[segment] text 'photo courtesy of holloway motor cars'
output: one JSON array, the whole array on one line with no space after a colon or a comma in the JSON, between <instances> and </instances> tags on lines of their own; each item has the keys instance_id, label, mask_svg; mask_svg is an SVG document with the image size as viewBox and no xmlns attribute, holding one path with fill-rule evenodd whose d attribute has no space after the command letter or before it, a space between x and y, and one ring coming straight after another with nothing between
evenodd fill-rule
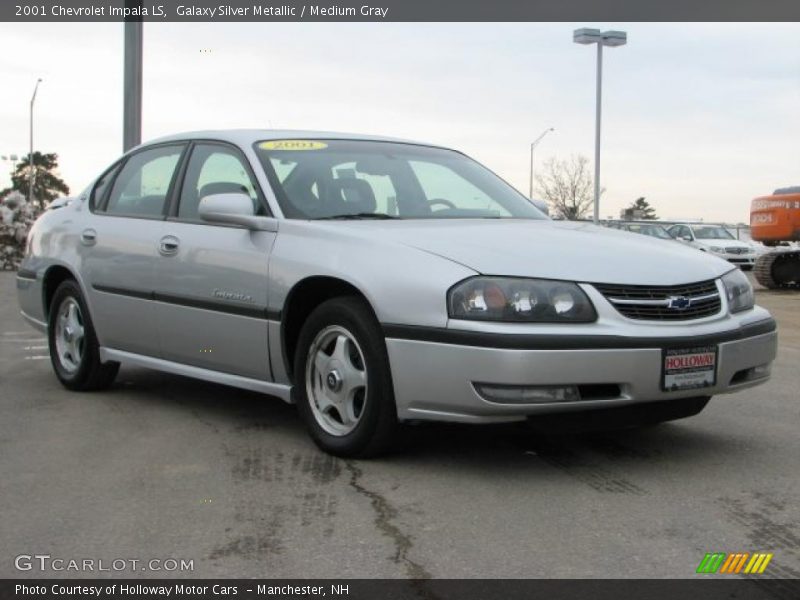
<instances>
[{"instance_id":1,"label":"text 'photo courtesy of holloway motor cars'","mask_svg":"<svg viewBox=\"0 0 800 600\"><path fill-rule=\"evenodd\" d=\"M367 136L296 131L236 130L171 135L136 147L114 163L79 195L53 203L32 228L17 283L21 311L28 322L47 333L54 373L69 390L86 391L109 387L123 362L262 392L295 403L314 441L325 451L342 456L371 456L388 450L402 423L424 420L490 424L572 412L595 416L619 414L620 422L642 424L695 415L716 395L738 391L767 381L778 343L775 322L766 310L754 305L753 288L737 265L683 244L577 222L553 221L488 169L458 151L422 143Z\"/></svg>"}]
</instances>

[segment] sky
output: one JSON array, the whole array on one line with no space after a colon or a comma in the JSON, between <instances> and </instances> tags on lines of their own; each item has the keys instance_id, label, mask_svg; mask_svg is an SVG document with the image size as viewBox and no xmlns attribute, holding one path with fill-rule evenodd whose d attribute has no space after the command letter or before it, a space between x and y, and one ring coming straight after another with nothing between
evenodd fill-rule
<instances>
[{"instance_id":1,"label":"sky","mask_svg":"<svg viewBox=\"0 0 800 600\"><path fill-rule=\"evenodd\" d=\"M601 184L606 190L601 202L600 217L619 216L619 210L643 195L662 218L747 222L750 199L800 182L800 24L490 23L252 23L144 24L143 140L182 131L236 127L310 129L387 135L451 146L473 156L527 195L530 143L547 128L554 127L535 150L535 169L540 173L546 160L582 154L593 160L595 111L595 49L572 43L572 30L585 26L628 31L628 45L604 50ZM43 79L35 102L35 149L59 154L61 175L77 193L122 153L123 25L115 23L0 24L0 155L28 153L29 100L37 77ZM10 163L0 161L0 188L9 184Z\"/></svg>"}]
</instances>

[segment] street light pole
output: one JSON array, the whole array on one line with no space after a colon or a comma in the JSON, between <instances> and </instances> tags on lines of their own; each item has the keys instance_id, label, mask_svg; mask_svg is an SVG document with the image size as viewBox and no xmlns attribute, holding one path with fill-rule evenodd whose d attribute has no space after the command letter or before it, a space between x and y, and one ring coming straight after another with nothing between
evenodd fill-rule
<instances>
[{"instance_id":1,"label":"street light pole","mask_svg":"<svg viewBox=\"0 0 800 600\"><path fill-rule=\"evenodd\" d=\"M599 221L600 175L601 116L603 46L616 47L627 44L627 33L620 31L608 31L602 32L598 29L582 28L574 31L573 42L581 44L597 44L596 89L596 116L595 139L595 165L594 188L594 201L593 220L596 225Z\"/></svg>"},{"instance_id":2,"label":"street light pole","mask_svg":"<svg viewBox=\"0 0 800 600\"><path fill-rule=\"evenodd\" d=\"M540 136L533 141L530 146L530 165L529 188L529 199L532 199L533 195L533 180L534 150L541 141L549 132L554 131L554 127L550 127L540 134Z\"/></svg>"},{"instance_id":3,"label":"street light pole","mask_svg":"<svg viewBox=\"0 0 800 600\"><path fill-rule=\"evenodd\" d=\"M594 224L598 224L599 220L600 175L601 128L602 92L602 69L603 47L603 43L597 43L596 89L596 116L595 139L595 155L594 196L593 219Z\"/></svg>"},{"instance_id":4,"label":"street light pole","mask_svg":"<svg viewBox=\"0 0 800 600\"><path fill-rule=\"evenodd\" d=\"M29 152L29 185L28 202L33 203L33 189L35 181L35 170L33 158L33 112L35 99L39 85L42 81L42 79L38 78L31 98L30 105L29 141L30 145Z\"/></svg>"}]
</instances>

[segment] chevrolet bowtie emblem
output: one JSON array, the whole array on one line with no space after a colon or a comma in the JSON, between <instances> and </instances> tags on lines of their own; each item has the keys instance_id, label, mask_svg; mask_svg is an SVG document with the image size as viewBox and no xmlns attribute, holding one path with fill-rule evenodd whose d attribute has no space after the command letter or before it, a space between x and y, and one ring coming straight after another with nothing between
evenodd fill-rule
<instances>
[{"instance_id":1,"label":"chevrolet bowtie emblem","mask_svg":"<svg viewBox=\"0 0 800 600\"><path fill-rule=\"evenodd\" d=\"M684 310L688 308L691 304L691 300L684 296L673 296L668 298L669 302L668 304L668 308L678 310Z\"/></svg>"}]
</instances>

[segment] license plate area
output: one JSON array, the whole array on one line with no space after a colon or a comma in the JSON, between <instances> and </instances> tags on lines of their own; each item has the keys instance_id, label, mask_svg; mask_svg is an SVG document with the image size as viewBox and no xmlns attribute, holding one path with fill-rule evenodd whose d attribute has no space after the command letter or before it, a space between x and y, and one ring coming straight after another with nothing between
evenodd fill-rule
<instances>
[{"instance_id":1,"label":"license plate area","mask_svg":"<svg viewBox=\"0 0 800 600\"><path fill-rule=\"evenodd\" d=\"M662 366L661 389L665 391L674 391L712 387L716 384L716 377L718 358L718 347L714 345L682 348L670 348L662 350Z\"/></svg>"}]
</instances>

